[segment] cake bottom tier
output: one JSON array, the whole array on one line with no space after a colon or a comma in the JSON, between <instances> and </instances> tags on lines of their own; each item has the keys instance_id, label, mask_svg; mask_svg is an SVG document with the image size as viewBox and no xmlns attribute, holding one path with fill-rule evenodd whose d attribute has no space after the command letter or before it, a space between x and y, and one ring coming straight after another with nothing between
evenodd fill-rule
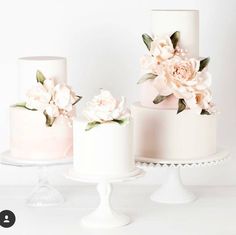
<instances>
[{"instance_id":1,"label":"cake bottom tier","mask_svg":"<svg viewBox=\"0 0 236 235\"><path fill-rule=\"evenodd\" d=\"M68 120L63 117L58 117L55 121L51 127L45 125L46 120L45 116L41 113L37 111L30 111L26 109L22 108L18 108L12 107L10 110L10 145L11 157L24 160L57 160L69 157L72 157L73 146L73 128L69 124Z\"/></svg>"},{"instance_id":2,"label":"cake bottom tier","mask_svg":"<svg viewBox=\"0 0 236 235\"><path fill-rule=\"evenodd\" d=\"M134 124L133 140L134 142L134 154L137 160L148 159L167 159L179 160L192 159L197 159L206 158L216 152L216 115L198 115L189 110L186 110L177 115L175 110L163 110L144 107L139 103L134 103L131 108Z\"/></svg>"}]
</instances>

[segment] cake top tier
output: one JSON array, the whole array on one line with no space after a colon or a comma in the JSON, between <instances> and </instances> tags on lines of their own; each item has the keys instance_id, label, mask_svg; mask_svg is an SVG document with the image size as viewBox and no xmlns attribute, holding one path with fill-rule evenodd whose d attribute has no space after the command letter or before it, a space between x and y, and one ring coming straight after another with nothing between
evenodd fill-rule
<instances>
[{"instance_id":1,"label":"cake top tier","mask_svg":"<svg viewBox=\"0 0 236 235\"><path fill-rule=\"evenodd\" d=\"M52 61L62 60L66 61L66 58L65 57L49 56L33 56L29 57L22 57L17 60L30 61L50 61L54 60Z\"/></svg>"},{"instance_id":2,"label":"cake top tier","mask_svg":"<svg viewBox=\"0 0 236 235\"><path fill-rule=\"evenodd\" d=\"M198 10L152 10L152 34L159 36L170 35L175 32L179 31L181 35L180 41L179 43L180 47L187 49L188 53L191 57L199 57L199 14Z\"/></svg>"},{"instance_id":3,"label":"cake top tier","mask_svg":"<svg viewBox=\"0 0 236 235\"><path fill-rule=\"evenodd\" d=\"M67 77L66 58L62 57L50 56L33 56L29 57L23 57L18 59L18 63L19 73L18 77L19 83L19 100L24 100L27 90L35 84L35 75L37 71L41 71L45 76L47 78L54 79L56 82L65 83L67 82Z\"/></svg>"}]
</instances>

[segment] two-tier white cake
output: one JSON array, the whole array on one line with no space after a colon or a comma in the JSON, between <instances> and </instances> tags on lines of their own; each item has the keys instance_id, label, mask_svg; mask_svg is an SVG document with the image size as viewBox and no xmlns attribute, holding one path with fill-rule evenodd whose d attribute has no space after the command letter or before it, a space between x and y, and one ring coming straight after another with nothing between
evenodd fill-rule
<instances>
[{"instance_id":1,"label":"two-tier white cake","mask_svg":"<svg viewBox=\"0 0 236 235\"><path fill-rule=\"evenodd\" d=\"M10 145L11 157L26 160L54 160L71 157L73 153L73 137L72 118L74 114L73 104L77 102L80 97L76 96L66 84L66 59L61 57L27 57L19 59L19 82L20 86L19 93L19 100L24 101L10 107Z\"/></svg>"},{"instance_id":2,"label":"two-tier white cake","mask_svg":"<svg viewBox=\"0 0 236 235\"><path fill-rule=\"evenodd\" d=\"M192 10L169 10L171 11L154 10L152 13L152 31L155 36L143 35L143 39L149 51L147 55L141 59L142 68L145 72L144 76L140 84L140 102L134 103L131 110L134 121L134 153L137 159L143 161L154 162L160 159L193 159L206 158L210 155L216 153L216 115L212 112L211 93L209 90L210 80L210 76L207 70L208 59L202 60L198 56L199 46L199 18L198 11Z\"/></svg>"}]
</instances>

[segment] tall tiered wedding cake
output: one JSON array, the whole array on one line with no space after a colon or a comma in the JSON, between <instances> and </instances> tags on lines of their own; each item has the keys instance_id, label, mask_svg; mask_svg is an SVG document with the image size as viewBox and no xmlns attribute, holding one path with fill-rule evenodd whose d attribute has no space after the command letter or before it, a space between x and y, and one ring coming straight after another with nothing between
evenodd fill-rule
<instances>
[{"instance_id":1,"label":"tall tiered wedding cake","mask_svg":"<svg viewBox=\"0 0 236 235\"><path fill-rule=\"evenodd\" d=\"M211 77L207 70L209 58L199 58L198 52L199 48L199 26L198 11L190 10L154 10L152 13L152 37L145 33L142 37L149 52L141 60L143 76L138 82L141 92L140 101L132 105L132 113L134 120L134 153L138 160L154 162L158 159L192 159L205 158L216 152L216 116L210 89L211 81Z\"/></svg>"},{"instance_id":2,"label":"tall tiered wedding cake","mask_svg":"<svg viewBox=\"0 0 236 235\"><path fill-rule=\"evenodd\" d=\"M20 86L19 95L20 100L25 100L25 102L18 103L10 107L10 143L11 157L26 160L51 160L60 159L68 157L72 157L73 143L73 138L72 119L75 114L74 105L79 101L81 97L77 96L66 83L66 59L59 57L28 57L19 59L19 82Z\"/></svg>"}]
</instances>

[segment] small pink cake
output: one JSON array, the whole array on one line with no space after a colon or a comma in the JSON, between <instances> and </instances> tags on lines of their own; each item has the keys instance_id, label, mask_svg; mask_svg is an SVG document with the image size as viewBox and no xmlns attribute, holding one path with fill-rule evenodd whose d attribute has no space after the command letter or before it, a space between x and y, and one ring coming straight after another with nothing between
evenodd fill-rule
<instances>
[{"instance_id":1,"label":"small pink cake","mask_svg":"<svg viewBox=\"0 0 236 235\"><path fill-rule=\"evenodd\" d=\"M73 129L67 119L63 117L59 117L55 120L54 124L50 127L45 125L46 120L45 116L41 113L37 111L30 111L26 109L18 107L10 107L10 122L11 126L10 131L10 137L11 153L12 157L21 159L40 160L53 160L60 159L68 157L72 157L73 141Z\"/></svg>"}]
</instances>

